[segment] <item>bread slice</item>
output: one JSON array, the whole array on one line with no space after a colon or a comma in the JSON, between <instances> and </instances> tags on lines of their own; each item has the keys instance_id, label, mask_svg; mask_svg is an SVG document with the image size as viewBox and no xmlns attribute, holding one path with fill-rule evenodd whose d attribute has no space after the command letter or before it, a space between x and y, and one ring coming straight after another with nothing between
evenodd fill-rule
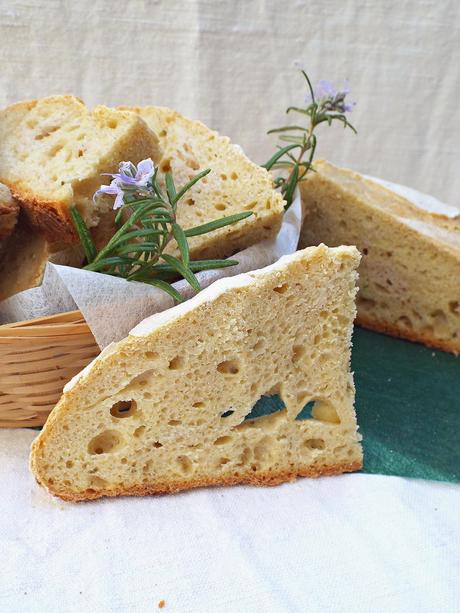
<instances>
[{"instance_id":1,"label":"bread slice","mask_svg":"<svg viewBox=\"0 0 460 613\"><path fill-rule=\"evenodd\" d=\"M365 327L425 344L429 346L460 354L460 217L452 218L452 208L429 198L429 210L418 205L375 182L349 170L338 168L325 161L315 163L315 170L301 186L302 199L307 213L299 242L302 247L323 242L331 246L346 244L357 245L363 255L360 267L360 291L358 297L358 322Z\"/></svg>"},{"instance_id":2,"label":"bread slice","mask_svg":"<svg viewBox=\"0 0 460 613\"><path fill-rule=\"evenodd\" d=\"M278 263L261 270L218 281L189 301L143 321L123 341L110 346L65 387L64 394L32 446L31 467L39 483L64 500L84 500L103 496L159 494L200 486L244 483L275 484L302 476L317 476L360 469L362 455L353 407L354 388L349 366L358 251L352 247L329 249L323 245L285 256ZM251 411L262 395L279 394L286 408L269 415L257 417ZM314 402L310 419L296 419L302 411L304 415Z\"/></svg>"},{"instance_id":3,"label":"bread slice","mask_svg":"<svg viewBox=\"0 0 460 613\"><path fill-rule=\"evenodd\" d=\"M84 254L80 245L50 244L46 239L31 228L22 212L12 235L0 243L0 301L9 298L17 293L41 285L47 262L49 261L59 264L79 267L84 262Z\"/></svg>"},{"instance_id":4,"label":"bread slice","mask_svg":"<svg viewBox=\"0 0 460 613\"><path fill-rule=\"evenodd\" d=\"M229 256L246 247L276 235L281 225L284 203L280 194L274 191L272 179L267 171L253 163L246 157L240 147L232 144L229 139L208 128L201 122L188 119L177 112L168 108L151 106L147 107L120 107L137 113L158 136L163 155L159 168L164 171L172 170L177 186L183 185L200 170L210 168L211 172L192 188L181 201L178 208L178 221L186 229L225 216L245 211L253 211L254 215L233 225L189 239L192 257L198 259Z\"/></svg>"},{"instance_id":5,"label":"bread slice","mask_svg":"<svg viewBox=\"0 0 460 613\"><path fill-rule=\"evenodd\" d=\"M12 196L11 192L7 186L1 183L0 184L0 241L1 241L8 237L12 233L15 226L16 225L19 212L19 206L16 200Z\"/></svg>"},{"instance_id":6,"label":"bread slice","mask_svg":"<svg viewBox=\"0 0 460 613\"><path fill-rule=\"evenodd\" d=\"M44 234L47 240L72 242L77 238L69 216L69 208L73 203L77 206L90 226L97 224L101 210L93 202L93 195L100 185L108 182L108 177L100 177L103 172L116 172L120 161L129 160L135 163L148 156L158 161L160 154L156 137L137 114L97 106L91 113L82 101L72 96L54 96L15 104L0 112L0 180L7 185L26 210L32 226Z\"/></svg>"}]
</instances>

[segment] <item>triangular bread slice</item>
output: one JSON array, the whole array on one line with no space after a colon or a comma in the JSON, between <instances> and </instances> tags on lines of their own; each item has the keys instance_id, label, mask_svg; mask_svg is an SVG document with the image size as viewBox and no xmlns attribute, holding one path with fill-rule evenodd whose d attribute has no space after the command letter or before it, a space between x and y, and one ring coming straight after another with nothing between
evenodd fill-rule
<instances>
[{"instance_id":1,"label":"triangular bread slice","mask_svg":"<svg viewBox=\"0 0 460 613\"><path fill-rule=\"evenodd\" d=\"M429 346L460 354L460 212L430 197L396 185L390 189L373 180L347 169L338 168L326 161L315 162L315 170L300 186L306 216L299 243L303 247L323 242L330 246L346 244L356 245L363 255L360 267L360 290L358 296L358 323L371 329L423 343Z\"/></svg>"},{"instance_id":2,"label":"triangular bread slice","mask_svg":"<svg viewBox=\"0 0 460 613\"><path fill-rule=\"evenodd\" d=\"M90 226L97 225L103 201L98 206L93 203L93 195L100 185L108 181L108 177L101 177L102 172L116 172L120 161L129 160L135 163L150 156L157 162L161 156L156 136L139 116L133 113L97 106L91 113L82 101L72 96L54 96L46 98L18 103L0 111L0 180L7 185L26 211L32 225L46 236L47 240L72 242L77 239L69 215L69 208L73 203L77 206Z\"/></svg>"},{"instance_id":3,"label":"triangular bread slice","mask_svg":"<svg viewBox=\"0 0 460 613\"><path fill-rule=\"evenodd\" d=\"M31 467L38 481L51 492L66 500L83 500L105 496L158 494L200 486L244 483L274 484L304 476L316 476L360 469L362 457L354 410L354 387L349 368L352 325L355 313L355 283L359 254L353 246L330 249L320 245L282 258L278 263L261 270L218 281L189 301L143 321L122 341L109 347L66 386L63 396L32 446ZM272 414L245 420L262 395L279 395L286 408ZM311 408L311 418L295 419L304 413Z\"/></svg>"},{"instance_id":4,"label":"triangular bread slice","mask_svg":"<svg viewBox=\"0 0 460 613\"><path fill-rule=\"evenodd\" d=\"M229 256L246 247L276 235L281 225L284 203L280 194L274 190L272 178L266 170L250 161L239 146L232 144L229 139L208 128L199 121L188 119L176 111L163 107L148 106L144 107L120 107L137 113L158 136L163 155L159 168L164 171L172 170L177 186L183 185L200 170L210 168L211 172L193 187L180 202L178 208L178 221L186 229L224 216L251 210L253 215L242 221L207 234L190 238L191 257L198 259Z\"/></svg>"}]
</instances>

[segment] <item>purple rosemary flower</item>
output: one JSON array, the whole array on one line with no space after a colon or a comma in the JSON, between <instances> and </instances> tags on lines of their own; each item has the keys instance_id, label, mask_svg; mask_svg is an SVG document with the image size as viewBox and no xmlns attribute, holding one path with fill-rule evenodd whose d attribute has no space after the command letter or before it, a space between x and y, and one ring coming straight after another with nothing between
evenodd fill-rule
<instances>
[{"instance_id":1,"label":"purple rosemary flower","mask_svg":"<svg viewBox=\"0 0 460 613\"><path fill-rule=\"evenodd\" d=\"M113 178L109 186L103 185L98 189L94 195L94 199L103 194L115 195L116 197L114 204L113 209L117 209L123 206L125 193L133 193L137 191L145 192L148 187L151 180L155 173L155 167L151 158L140 161L137 167L130 162L121 162L119 165L119 173L102 173Z\"/></svg>"},{"instance_id":2,"label":"purple rosemary flower","mask_svg":"<svg viewBox=\"0 0 460 613\"><path fill-rule=\"evenodd\" d=\"M137 167L130 162L121 162L119 166L119 173L110 175L115 179L116 179L121 183L130 187L131 188L135 187L140 189L146 187L154 174L155 168L151 158L140 161Z\"/></svg>"},{"instance_id":3,"label":"purple rosemary flower","mask_svg":"<svg viewBox=\"0 0 460 613\"><path fill-rule=\"evenodd\" d=\"M356 103L354 102L349 103L345 101L346 96L350 93L348 83L346 80L341 90L337 90L329 80L320 80L316 87L314 89L315 100L318 105L318 112L337 112L342 113L351 112ZM311 104L312 100L311 95L308 95L306 100L307 104Z\"/></svg>"},{"instance_id":4,"label":"purple rosemary flower","mask_svg":"<svg viewBox=\"0 0 460 613\"><path fill-rule=\"evenodd\" d=\"M114 202L113 209L115 210L121 207L124 203L124 192L122 186L120 186L117 179L113 179L110 185L101 185L100 189L95 192L93 199L94 200L102 194L115 195L116 197Z\"/></svg>"}]
</instances>

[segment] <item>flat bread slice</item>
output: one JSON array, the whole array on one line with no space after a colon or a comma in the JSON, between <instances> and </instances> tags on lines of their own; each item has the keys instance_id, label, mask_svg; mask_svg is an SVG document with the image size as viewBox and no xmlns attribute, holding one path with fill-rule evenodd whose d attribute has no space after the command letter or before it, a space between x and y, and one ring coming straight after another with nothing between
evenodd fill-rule
<instances>
[{"instance_id":1,"label":"flat bread slice","mask_svg":"<svg viewBox=\"0 0 460 613\"><path fill-rule=\"evenodd\" d=\"M324 245L285 256L278 263L261 270L218 281L189 301L142 321L123 341L110 346L65 387L64 394L31 448L31 468L38 482L61 499L78 501L106 496L159 494L200 486L244 483L275 484L302 476L316 476L358 470L363 462L354 410L354 387L349 368L352 324L355 315L356 271L360 256L354 247L327 249ZM279 395L278 412L257 418L257 403L263 395Z\"/></svg>"},{"instance_id":2,"label":"flat bread slice","mask_svg":"<svg viewBox=\"0 0 460 613\"><path fill-rule=\"evenodd\" d=\"M88 110L82 101L72 96L53 96L46 98L18 103L10 106L0 112L0 180L7 185L27 213L32 226L52 242L59 241L76 242L76 235L69 216L69 209L72 204L76 205L90 226L97 225L101 212L110 206L109 199L94 204L93 195L102 183L108 183L108 177L101 177L101 173L117 172L119 162L129 160L136 164L148 156L158 162L160 155L157 138L138 115L101 106L95 107L93 111Z\"/></svg>"},{"instance_id":3,"label":"flat bread slice","mask_svg":"<svg viewBox=\"0 0 460 613\"><path fill-rule=\"evenodd\" d=\"M163 155L159 168L164 172L171 170L178 186L183 185L200 170L210 168L211 172L193 187L180 202L178 208L178 221L186 229L225 216L246 211L254 211L252 216L233 225L189 239L192 258L197 259L226 257L262 240L276 235L280 227L284 210L284 202L280 194L274 190L272 178L266 170L250 161L239 146L232 144L229 139L208 128L201 121L190 120L174 110L163 107L148 106L144 107L118 107L137 113L158 136Z\"/></svg>"},{"instance_id":4,"label":"flat bread slice","mask_svg":"<svg viewBox=\"0 0 460 613\"><path fill-rule=\"evenodd\" d=\"M300 242L301 247L323 243L332 246L347 244L356 245L363 255L359 271L358 323L368 328L422 343L432 347L459 354L460 350L460 211L413 190L371 179L347 169L338 168L326 161L315 162L315 171L299 185L306 214Z\"/></svg>"}]
</instances>

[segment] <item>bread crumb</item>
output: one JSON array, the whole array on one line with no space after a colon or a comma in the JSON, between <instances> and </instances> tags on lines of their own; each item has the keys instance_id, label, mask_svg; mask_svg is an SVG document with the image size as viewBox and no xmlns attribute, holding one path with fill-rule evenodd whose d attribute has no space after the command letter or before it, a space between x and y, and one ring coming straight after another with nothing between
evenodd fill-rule
<instances>
[{"instance_id":1,"label":"bread crumb","mask_svg":"<svg viewBox=\"0 0 460 613\"><path fill-rule=\"evenodd\" d=\"M165 600L161 599L163 600L160 600L158 604L158 608L162 609L163 607L164 609L165 604Z\"/></svg>"}]
</instances>

